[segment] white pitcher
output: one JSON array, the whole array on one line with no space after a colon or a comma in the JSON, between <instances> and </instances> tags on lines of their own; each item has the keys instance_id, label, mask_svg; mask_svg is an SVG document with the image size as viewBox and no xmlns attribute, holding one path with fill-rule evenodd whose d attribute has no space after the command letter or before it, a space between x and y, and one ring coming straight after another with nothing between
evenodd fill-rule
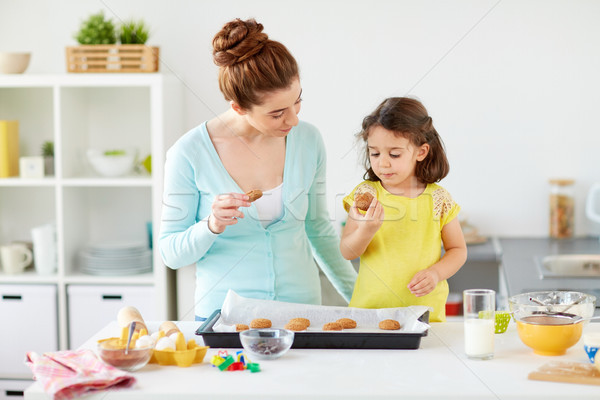
<instances>
[{"instance_id":1,"label":"white pitcher","mask_svg":"<svg viewBox=\"0 0 600 400\"><path fill-rule=\"evenodd\" d=\"M600 196L600 183L594 183L589 190L586 202L586 214L589 219L595 222L600 223L600 213L594 208L597 203L596 199Z\"/></svg>"},{"instance_id":2,"label":"white pitcher","mask_svg":"<svg viewBox=\"0 0 600 400\"><path fill-rule=\"evenodd\" d=\"M56 229L54 224L48 224L32 228L31 232L33 244L33 255L35 262L35 268L37 273L41 275L50 275L55 273L57 269Z\"/></svg>"}]
</instances>

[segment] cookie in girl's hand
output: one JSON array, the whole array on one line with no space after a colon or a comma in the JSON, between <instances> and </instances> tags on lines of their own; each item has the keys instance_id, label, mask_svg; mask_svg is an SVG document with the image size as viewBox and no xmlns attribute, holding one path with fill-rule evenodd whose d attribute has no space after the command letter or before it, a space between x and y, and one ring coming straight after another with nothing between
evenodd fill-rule
<instances>
[{"instance_id":1,"label":"cookie in girl's hand","mask_svg":"<svg viewBox=\"0 0 600 400\"><path fill-rule=\"evenodd\" d=\"M263 194L261 190L256 189L246 192L246 195L250 196L249 197L249 202L253 202L257 200L262 197Z\"/></svg>"},{"instance_id":2,"label":"cookie in girl's hand","mask_svg":"<svg viewBox=\"0 0 600 400\"><path fill-rule=\"evenodd\" d=\"M363 211L367 211L373 199L377 197L376 191L374 187L366 183L359 186L356 190L354 194L354 198L355 204L357 208Z\"/></svg>"}]
</instances>

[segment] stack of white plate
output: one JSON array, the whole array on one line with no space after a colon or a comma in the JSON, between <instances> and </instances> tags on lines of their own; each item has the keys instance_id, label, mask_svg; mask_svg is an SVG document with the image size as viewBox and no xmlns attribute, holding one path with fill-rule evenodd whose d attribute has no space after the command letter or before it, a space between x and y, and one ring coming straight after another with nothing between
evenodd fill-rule
<instances>
[{"instance_id":1,"label":"stack of white plate","mask_svg":"<svg viewBox=\"0 0 600 400\"><path fill-rule=\"evenodd\" d=\"M138 274L152 272L152 252L144 242L103 242L90 244L80 251L80 266L83 273L106 276L117 276Z\"/></svg>"}]
</instances>

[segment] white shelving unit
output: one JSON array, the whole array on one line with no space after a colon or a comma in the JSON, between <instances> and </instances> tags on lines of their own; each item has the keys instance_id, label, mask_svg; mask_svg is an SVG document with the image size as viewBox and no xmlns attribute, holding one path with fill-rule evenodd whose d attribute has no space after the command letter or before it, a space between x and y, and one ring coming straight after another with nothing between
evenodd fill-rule
<instances>
[{"instance_id":1,"label":"white shelving unit","mask_svg":"<svg viewBox=\"0 0 600 400\"><path fill-rule=\"evenodd\" d=\"M175 275L162 262L155 244L153 248L153 273L127 276L97 276L80 273L78 265L78 252L90 242L139 241L148 240L147 222L152 222L153 240L156 245L161 212L165 147L181 134L181 85L175 77L162 74L84 74L28 75L0 75L0 119L19 120L20 156L39 156L42 142L52 140L55 146L55 176L40 179L0 178L0 244L16 241L31 241L31 228L51 222L56 224L58 268L56 275L42 276L29 268L21 275L7 275L0 271L0 288L9 285L56 285L58 349L69 349L69 324L82 321L69 321L68 285L89 285L115 288L141 286L153 288L156 320L175 319ZM120 148L135 148L141 159L152 154L152 174L139 172L123 178L103 178L94 173L86 160L85 151L90 148L105 150ZM94 321L94 310L90 310L89 321ZM35 319L34 314L22 318ZM99 321L103 325L110 321Z\"/></svg>"}]
</instances>

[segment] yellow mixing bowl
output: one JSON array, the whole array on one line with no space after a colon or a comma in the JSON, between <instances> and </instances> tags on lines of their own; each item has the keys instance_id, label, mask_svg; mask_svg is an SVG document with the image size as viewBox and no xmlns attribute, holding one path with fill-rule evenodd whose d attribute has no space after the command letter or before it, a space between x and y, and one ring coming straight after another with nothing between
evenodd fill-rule
<instances>
[{"instance_id":1,"label":"yellow mixing bowl","mask_svg":"<svg viewBox=\"0 0 600 400\"><path fill-rule=\"evenodd\" d=\"M571 347L577 343L582 335L583 323L555 324L544 324L538 323L545 321L535 320L531 320L536 323L530 323L523 321L533 317L526 317L522 320L517 320L517 330L520 338L524 344L533 349L536 354L548 356L556 356L565 354L567 349Z\"/></svg>"}]
</instances>

